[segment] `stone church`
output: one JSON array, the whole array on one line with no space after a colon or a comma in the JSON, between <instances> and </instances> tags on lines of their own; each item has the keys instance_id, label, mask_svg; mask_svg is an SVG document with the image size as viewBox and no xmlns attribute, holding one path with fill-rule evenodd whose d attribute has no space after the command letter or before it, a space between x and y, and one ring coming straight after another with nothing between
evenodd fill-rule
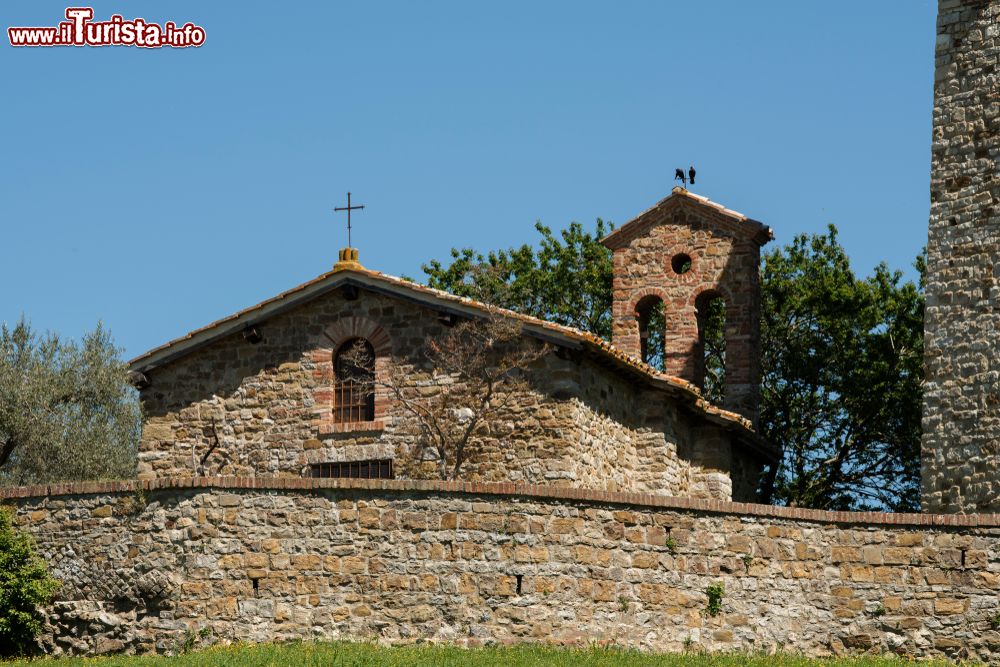
<instances>
[{"instance_id":1,"label":"stone church","mask_svg":"<svg viewBox=\"0 0 1000 667\"><path fill-rule=\"evenodd\" d=\"M504 310L500 316L520 320L524 338L545 342L547 352L528 369L530 390L517 398L506 429L483 440L463 466L462 480L557 485L591 489L747 501L753 501L763 467L776 463L778 452L755 432L759 394L759 248L773 237L769 227L678 187L670 195L602 240L613 253L613 339L611 344L589 333ZM175 339L132 360L130 366L146 414L139 456L139 478L214 476L401 477L407 448L406 413L382 390L360 393L338 372L341 355L359 339L373 352L371 373L377 375L391 368L420 369L425 341L442 335L458 321L486 317L486 305L369 269L360 264L357 249L347 248L331 271L263 302ZM726 304L724 406L711 405L698 391L704 380L703 333L707 300L722 298ZM646 364L649 312L662 301L666 324L662 351L665 373Z\"/></svg>"}]
</instances>

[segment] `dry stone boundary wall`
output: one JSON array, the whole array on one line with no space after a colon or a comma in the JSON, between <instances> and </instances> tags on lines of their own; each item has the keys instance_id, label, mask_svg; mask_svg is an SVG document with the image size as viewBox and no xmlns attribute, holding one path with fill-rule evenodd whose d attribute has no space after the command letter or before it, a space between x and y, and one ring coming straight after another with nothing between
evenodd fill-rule
<instances>
[{"instance_id":1,"label":"dry stone boundary wall","mask_svg":"<svg viewBox=\"0 0 1000 667\"><path fill-rule=\"evenodd\" d=\"M523 485L417 481L233 478L195 478L41 486L0 490L0 502L15 505L18 524L30 532L63 585L49 614L47 645L56 652L171 651L187 643L300 638L376 638L390 642L425 640L473 645L491 642L610 642L653 651L800 651L809 655L869 651L1000 660L1000 635L991 620L1000 610L1000 515L950 515L841 513L704 500ZM725 587L720 615L708 615L706 589L719 582Z\"/></svg>"}]
</instances>

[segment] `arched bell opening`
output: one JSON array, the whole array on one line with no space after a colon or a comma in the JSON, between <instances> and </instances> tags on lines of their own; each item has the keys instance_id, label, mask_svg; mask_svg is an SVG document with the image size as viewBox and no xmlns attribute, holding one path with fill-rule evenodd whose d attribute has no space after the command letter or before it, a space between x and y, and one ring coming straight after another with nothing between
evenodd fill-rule
<instances>
[{"instance_id":1,"label":"arched bell opening","mask_svg":"<svg viewBox=\"0 0 1000 667\"><path fill-rule=\"evenodd\" d=\"M715 404L721 405L725 397L726 383L726 313L727 305L724 296L713 290L708 290L699 295L695 302L698 327L698 340L695 351L695 380L706 399Z\"/></svg>"},{"instance_id":2,"label":"arched bell opening","mask_svg":"<svg viewBox=\"0 0 1000 667\"><path fill-rule=\"evenodd\" d=\"M661 298L657 296L651 295L642 298L638 303L635 310L639 330L640 348L640 356L643 361L658 370L664 370L665 356L665 331L664 304Z\"/></svg>"}]
</instances>

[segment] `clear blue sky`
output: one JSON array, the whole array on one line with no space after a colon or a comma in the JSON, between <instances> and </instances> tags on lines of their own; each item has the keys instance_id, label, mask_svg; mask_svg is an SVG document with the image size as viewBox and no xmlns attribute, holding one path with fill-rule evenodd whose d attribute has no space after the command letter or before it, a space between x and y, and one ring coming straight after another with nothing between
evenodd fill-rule
<instances>
[{"instance_id":1,"label":"clear blue sky","mask_svg":"<svg viewBox=\"0 0 1000 667\"><path fill-rule=\"evenodd\" d=\"M535 241L535 219L557 228L601 217L620 225L670 192L674 167L695 164L700 172L694 191L772 225L779 243L835 222L858 273L868 273L880 259L908 272L927 235L935 3L930 0L569 2L299 2L94 2L97 20L117 13L158 23L191 21L206 28L207 42L199 49L76 48L12 49L6 39L7 26L58 24L66 3L8 0L0 7L3 155L0 171L0 320L11 323L23 313L38 327L77 337L103 319L129 357L327 271L346 242L344 221L330 213L350 189L366 210L355 217L355 242L367 267L421 278L420 264L465 244L484 250Z\"/></svg>"}]
</instances>

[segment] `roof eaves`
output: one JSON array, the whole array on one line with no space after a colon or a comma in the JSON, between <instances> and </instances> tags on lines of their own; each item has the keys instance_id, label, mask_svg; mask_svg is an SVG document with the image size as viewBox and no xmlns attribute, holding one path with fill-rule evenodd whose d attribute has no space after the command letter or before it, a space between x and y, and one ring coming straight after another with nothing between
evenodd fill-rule
<instances>
[{"instance_id":1,"label":"roof eaves","mask_svg":"<svg viewBox=\"0 0 1000 667\"><path fill-rule=\"evenodd\" d=\"M248 326L293 307L302 301L307 300L340 286L350 280L350 276L342 271L326 273L266 300L215 321L156 347L138 356L127 362L130 370L145 372L179 357L204 345L241 330Z\"/></svg>"},{"instance_id":2,"label":"roof eaves","mask_svg":"<svg viewBox=\"0 0 1000 667\"><path fill-rule=\"evenodd\" d=\"M755 432L752 423L741 415L717 407L705 400L695 385L680 378L668 375L629 355L594 334L505 309L491 307L481 302L368 269L358 267L329 272L269 299L200 328L151 350L129 362L130 370L145 372L185 355L197 348L241 330L248 325L258 322L343 285L352 284L396 297L408 298L408 291L428 298L409 298L423 305L448 310L467 316L486 316L490 311L522 321L527 333L556 344L574 348L587 347L606 359L679 398L690 408L722 426L738 431L753 442L763 442Z\"/></svg>"},{"instance_id":3,"label":"roof eaves","mask_svg":"<svg viewBox=\"0 0 1000 667\"><path fill-rule=\"evenodd\" d=\"M699 205L712 209L721 214L738 222L746 224L756 229L751 238L762 246L774 238L773 231L770 227L737 211L730 209L703 196L695 194L682 187L678 186L673 188L671 194L637 215L630 220L601 239L600 243L612 249L620 245L619 240L627 237L627 232L643 221L650 214L662 208L671 202L687 200Z\"/></svg>"}]
</instances>

